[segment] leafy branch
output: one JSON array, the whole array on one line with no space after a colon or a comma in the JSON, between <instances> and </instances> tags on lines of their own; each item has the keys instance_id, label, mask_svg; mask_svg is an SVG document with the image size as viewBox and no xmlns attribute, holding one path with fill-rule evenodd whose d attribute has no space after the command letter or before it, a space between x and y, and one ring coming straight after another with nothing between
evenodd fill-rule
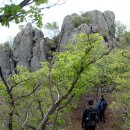
<instances>
[{"instance_id":1,"label":"leafy branch","mask_svg":"<svg viewBox=\"0 0 130 130\"><path fill-rule=\"evenodd\" d=\"M61 3L60 1L62 0L59 0L51 5L46 4L49 3L48 0L23 0L23 1L16 5L13 1L10 1L9 4L6 4L2 7L0 7L0 13L1 11L0 19L0 23L4 26L9 26L9 22L13 21L14 19L15 21L15 23L19 23L25 21L27 17L28 19L31 18L31 20L36 22L38 26L38 27L42 27L42 15L41 10L52 8L53 6L60 5L64 4L66 1L66 0ZM29 7L30 8L25 8L25 7ZM42 6L44 5L44 7L40 7ZM46 5L48 6L45 6Z\"/></svg>"}]
</instances>

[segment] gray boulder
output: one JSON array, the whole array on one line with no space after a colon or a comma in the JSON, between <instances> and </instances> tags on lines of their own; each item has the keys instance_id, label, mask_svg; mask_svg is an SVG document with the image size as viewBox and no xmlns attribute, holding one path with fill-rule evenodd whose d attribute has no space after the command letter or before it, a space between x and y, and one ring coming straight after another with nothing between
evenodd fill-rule
<instances>
[{"instance_id":1,"label":"gray boulder","mask_svg":"<svg viewBox=\"0 0 130 130\"><path fill-rule=\"evenodd\" d=\"M69 15L64 18L62 26L61 31L60 43L61 45L65 45L67 41L67 40L69 37L71 33L74 29L75 28L70 15ZM64 48L60 47L60 51L64 50L62 49Z\"/></svg>"},{"instance_id":2,"label":"gray boulder","mask_svg":"<svg viewBox=\"0 0 130 130\"><path fill-rule=\"evenodd\" d=\"M76 35L81 34L79 33L89 34L87 35L91 34L91 31L90 26L89 26L86 24L81 24L81 25L74 29L71 33L69 37L69 39L70 39L72 43L76 43Z\"/></svg>"},{"instance_id":3,"label":"gray boulder","mask_svg":"<svg viewBox=\"0 0 130 130\"><path fill-rule=\"evenodd\" d=\"M30 23L27 23L26 27L22 31L18 33L14 39L13 46L13 55L14 61L15 61L17 65L21 65L27 68L31 68L33 70L37 70L40 66L40 62L45 60L44 47L43 48L44 44L44 36L41 30L35 28L34 30L32 26Z\"/></svg>"},{"instance_id":4,"label":"gray boulder","mask_svg":"<svg viewBox=\"0 0 130 130\"><path fill-rule=\"evenodd\" d=\"M17 34L15 38L14 37L13 50L13 54L14 58L17 63L17 65L21 65L25 67L30 68L30 66L32 55L33 39L33 29L31 24L29 23L28 22L24 30Z\"/></svg>"},{"instance_id":5,"label":"gray boulder","mask_svg":"<svg viewBox=\"0 0 130 130\"><path fill-rule=\"evenodd\" d=\"M108 31L109 33L108 32L109 36L112 36L110 37L115 38L115 16L113 12L109 11L106 11L104 13L103 12L104 18L106 22L108 27Z\"/></svg>"},{"instance_id":6,"label":"gray boulder","mask_svg":"<svg viewBox=\"0 0 130 130\"><path fill-rule=\"evenodd\" d=\"M84 14L85 17L89 17L90 19L90 24L88 24L92 27L91 31L93 32L92 28L93 30L93 26L98 28L97 32L98 30L98 34L99 33L104 36L108 35L109 34L108 27L108 26L104 17L103 13L99 11L95 10L93 11L89 11Z\"/></svg>"},{"instance_id":7,"label":"gray boulder","mask_svg":"<svg viewBox=\"0 0 130 130\"><path fill-rule=\"evenodd\" d=\"M83 14L82 13L82 17L90 19L88 23L81 23L78 27L74 28L74 24L72 20L73 15L69 16L66 16L63 22L62 28L65 28L66 30L63 34L63 31L62 30L63 36L61 40L61 45L67 43L67 38L68 40L71 36L72 42L76 40L73 37L72 39L72 35L82 33L90 34L93 33L100 33L104 38L104 42L106 42L106 44L112 44L110 45L114 44L118 44L113 39L115 39L115 16L113 12L111 11L105 11L103 14L101 11L95 10L93 11L89 11ZM117 45L113 45L115 46ZM70 22L67 22L68 21ZM67 28L68 27L70 28Z\"/></svg>"},{"instance_id":8,"label":"gray boulder","mask_svg":"<svg viewBox=\"0 0 130 130\"><path fill-rule=\"evenodd\" d=\"M12 74L14 70L14 66L12 56L11 48L6 44L2 44L1 46L0 44L0 66L2 70L3 75L6 77L7 77Z\"/></svg>"},{"instance_id":9,"label":"gray boulder","mask_svg":"<svg viewBox=\"0 0 130 130\"><path fill-rule=\"evenodd\" d=\"M41 64L40 63L45 60L46 55L45 52L45 43L43 38L44 36L41 30L37 29L34 29L34 35L35 33L33 40L34 44L32 49L32 53L31 66L32 70L34 71L40 68L41 66Z\"/></svg>"},{"instance_id":10,"label":"gray boulder","mask_svg":"<svg viewBox=\"0 0 130 130\"><path fill-rule=\"evenodd\" d=\"M71 35L76 34L84 33L87 34L91 34L91 31L90 26L89 26L86 24L81 24L81 25L74 29L71 33Z\"/></svg>"}]
</instances>

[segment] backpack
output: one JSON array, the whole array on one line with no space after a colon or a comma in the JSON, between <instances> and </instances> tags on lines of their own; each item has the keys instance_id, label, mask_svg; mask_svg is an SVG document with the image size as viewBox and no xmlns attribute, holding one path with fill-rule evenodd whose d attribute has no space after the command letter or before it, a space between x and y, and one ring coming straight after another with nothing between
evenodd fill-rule
<instances>
[{"instance_id":1,"label":"backpack","mask_svg":"<svg viewBox=\"0 0 130 130\"><path fill-rule=\"evenodd\" d=\"M107 106L107 102L104 100L102 101L101 102L101 110L106 110Z\"/></svg>"},{"instance_id":2,"label":"backpack","mask_svg":"<svg viewBox=\"0 0 130 130\"><path fill-rule=\"evenodd\" d=\"M96 126L96 125L98 121L97 113L96 109L91 110L93 109L90 110L92 111L88 111L88 116L85 121L85 127L87 127Z\"/></svg>"}]
</instances>

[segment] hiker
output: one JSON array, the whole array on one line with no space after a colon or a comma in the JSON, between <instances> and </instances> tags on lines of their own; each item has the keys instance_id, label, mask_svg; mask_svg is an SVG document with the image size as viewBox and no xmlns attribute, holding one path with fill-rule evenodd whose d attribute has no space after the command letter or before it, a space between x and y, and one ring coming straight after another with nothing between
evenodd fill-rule
<instances>
[{"instance_id":1,"label":"hiker","mask_svg":"<svg viewBox=\"0 0 130 130\"><path fill-rule=\"evenodd\" d=\"M88 102L89 108L84 110L82 121L82 125L81 123L83 129L84 127L85 129L86 130L95 130L96 126L96 125L98 122L97 110L93 108L93 100L89 100Z\"/></svg>"},{"instance_id":2,"label":"hiker","mask_svg":"<svg viewBox=\"0 0 130 130\"><path fill-rule=\"evenodd\" d=\"M98 116L100 120L100 122L105 122L105 113L107 106L107 102L102 94L101 97L99 101L98 102L97 108Z\"/></svg>"}]
</instances>

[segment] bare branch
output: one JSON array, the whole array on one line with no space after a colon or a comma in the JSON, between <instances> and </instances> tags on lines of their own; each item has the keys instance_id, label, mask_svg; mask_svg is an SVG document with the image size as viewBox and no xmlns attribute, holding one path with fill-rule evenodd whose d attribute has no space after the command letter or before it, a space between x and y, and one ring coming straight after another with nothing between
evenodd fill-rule
<instances>
[{"instance_id":1,"label":"bare branch","mask_svg":"<svg viewBox=\"0 0 130 130\"><path fill-rule=\"evenodd\" d=\"M80 74L79 75L75 75L77 76L75 77L70 88L65 95L62 96L56 101L55 102L51 107L48 112L47 112L45 117L44 118L41 122L37 129L38 130L44 130L46 126L46 122L48 121L49 115L51 115L56 109L63 100L67 98L70 93L71 93L75 86L80 76L83 71L82 67L80 70Z\"/></svg>"},{"instance_id":2,"label":"bare branch","mask_svg":"<svg viewBox=\"0 0 130 130\"><path fill-rule=\"evenodd\" d=\"M5 18L9 20L7 21L12 21L14 19L14 15L13 17L11 13L8 14L4 14L0 15L0 23L2 23L5 19ZM35 1L33 0L23 0L22 2L17 5L18 6L22 9L26 6L33 4ZM51 5L41 8L38 8L42 10L44 9L48 9L52 7L57 5L61 5L65 3L67 0L66 0L62 3L60 3L60 0L57 1L57 2ZM17 17L21 15L23 13L17 12L15 17ZM0 9L4 9L4 7L1 7Z\"/></svg>"},{"instance_id":3,"label":"bare branch","mask_svg":"<svg viewBox=\"0 0 130 130\"><path fill-rule=\"evenodd\" d=\"M75 95L74 93L73 95L71 95L67 102L62 106L57 109L60 110L61 110L65 108L72 100Z\"/></svg>"},{"instance_id":4,"label":"bare branch","mask_svg":"<svg viewBox=\"0 0 130 130\"><path fill-rule=\"evenodd\" d=\"M38 107L40 111L42 119L44 118L44 113L42 109L41 101L38 101Z\"/></svg>"},{"instance_id":5,"label":"bare branch","mask_svg":"<svg viewBox=\"0 0 130 130\"><path fill-rule=\"evenodd\" d=\"M18 5L22 8L30 4L29 2L32 0L24 0ZM33 3L35 1L30 2Z\"/></svg>"},{"instance_id":6,"label":"bare branch","mask_svg":"<svg viewBox=\"0 0 130 130\"><path fill-rule=\"evenodd\" d=\"M6 17L8 19L13 20L13 16L10 14L6 15L2 14L4 15L0 15L0 22L3 22L4 21L4 17ZM21 8L21 9L26 6L28 5L31 0L23 0L18 6L22 7ZM18 13L17 16L19 15ZM4 8L4 7L3 6L3 8Z\"/></svg>"},{"instance_id":7,"label":"bare branch","mask_svg":"<svg viewBox=\"0 0 130 130\"><path fill-rule=\"evenodd\" d=\"M71 86L68 90L65 95L62 96L56 101L55 102L51 107L44 118L41 122L37 129L38 130L42 130L43 129L44 130L46 126L46 122L48 121L49 114L50 115L54 112L61 102L69 96L74 88L79 79L81 74L84 70L84 68L81 63L81 66L78 72L76 73L78 73L74 79ZM85 58L84 55L83 57Z\"/></svg>"},{"instance_id":8,"label":"bare branch","mask_svg":"<svg viewBox=\"0 0 130 130\"><path fill-rule=\"evenodd\" d=\"M52 8L52 7L57 5L61 5L65 4L67 0L63 1L65 2L60 3L60 0L57 1L57 2L51 5L45 6L47 7L39 8L39 9L43 10L44 9L48 9Z\"/></svg>"},{"instance_id":9,"label":"bare branch","mask_svg":"<svg viewBox=\"0 0 130 130\"><path fill-rule=\"evenodd\" d=\"M108 55L111 51L113 48L112 46L108 51L103 53L98 59L94 59L88 63L86 64L89 65L91 64L94 63L102 58L104 57L102 56Z\"/></svg>"},{"instance_id":10,"label":"bare branch","mask_svg":"<svg viewBox=\"0 0 130 130\"><path fill-rule=\"evenodd\" d=\"M55 85L57 94L58 99L59 99L61 95L59 89L58 90L58 85Z\"/></svg>"},{"instance_id":11,"label":"bare branch","mask_svg":"<svg viewBox=\"0 0 130 130\"><path fill-rule=\"evenodd\" d=\"M28 105L26 113L26 118L22 125L22 130L24 130L24 126L27 122L28 118L28 115L29 111L28 113L30 106L31 108L31 106L33 102L33 101Z\"/></svg>"},{"instance_id":12,"label":"bare branch","mask_svg":"<svg viewBox=\"0 0 130 130\"><path fill-rule=\"evenodd\" d=\"M51 73L52 66L51 61L49 61L48 68L49 68L48 73L48 82L50 94L53 104L55 101L52 91L52 86Z\"/></svg>"}]
</instances>

